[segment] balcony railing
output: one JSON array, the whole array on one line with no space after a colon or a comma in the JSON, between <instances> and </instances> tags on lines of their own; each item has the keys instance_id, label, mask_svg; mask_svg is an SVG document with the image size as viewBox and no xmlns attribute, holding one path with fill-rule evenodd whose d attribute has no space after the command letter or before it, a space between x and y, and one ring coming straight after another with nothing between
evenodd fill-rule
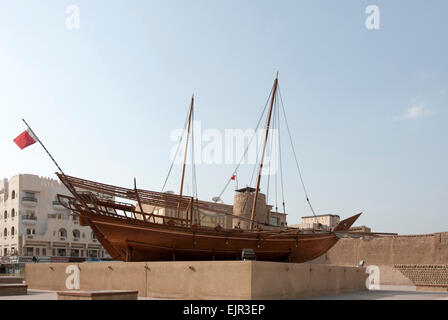
<instances>
[{"instance_id":1,"label":"balcony railing","mask_svg":"<svg viewBox=\"0 0 448 320\"><path fill-rule=\"evenodd\" d=\"M64 211L68 205L68 203L66 202L61 202L57 200L53 200L55 201L52 201L53 208L56 210L60 211Z\"/></svg>"},{"instance_id":2,"label":"balcony railing","mask_svg":"<svg viewBox=\"0 0 448 320\"><path fill-rule=\"evenodd\" d=\"M24 196L23 198L22 196L22 201L37 202L37 198L33 197Z\"/></svg>"},{"instance_id":3,"label":"balcony railing","mask_svg":"<svg viewBox=\"0 0 448 320\"><path fill-rule=\"evenodd\" d=\"M48 214L48 219L64 220L67 220L68 218L68 217L62 214Z\"/></svg>"},{"instance_id":4,"label":"balcony railing","mask_svg":"<svg viewBox=\"0 0 448 320\"><path fill-rule=\"evenodd\" d=\"M36 221L37 219L37 217L36 216L22 215L21 218L23 220L32 220Z\"/></svg>"},{"instance_id":5,"label":"balcony railing","mask_svg":"<svg viewBox=\"0 0 448 320\"><path fill-rule=\"evenodd\" d=\"M62 206L66 205L65 206L69 204L66 202L59 202L58 200L54 200L53 202L52 200L52 204L56 206Z\"/></svg>"}]
</instances>

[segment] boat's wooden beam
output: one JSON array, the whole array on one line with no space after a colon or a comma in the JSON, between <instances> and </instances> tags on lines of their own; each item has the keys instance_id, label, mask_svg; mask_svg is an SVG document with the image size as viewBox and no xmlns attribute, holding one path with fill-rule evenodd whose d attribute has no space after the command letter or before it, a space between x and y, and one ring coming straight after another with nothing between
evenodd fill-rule
<instances>
[{"instance_id":1,"label":"boat's wooden beam","mask_svg":"<svg viewBox=\"0 0 448 320\"><path fill-rule=\"evenodd\" d=\"M114 210L114 214L106 210L100 209L97 211L101 214L115 216L121 218L125 218L117 213L115 207L118 206L118 209L123 211L130 210L128 206L126 209L118 204L116 204L113 202L106 202L108 203L101 202L100 204L106 208L110 208ZM139 211L135 209L132 209L135 214L139 214L148 219L152 217L155 224L155 218L158 217L163 220L168 217L164 215L159 215L152 213L147 213L143 211ZM196 219L194 212L194 203L193 205L193 210L190 214L189 220L185 218L170 217L170 219L182 222L184 222L188 225L193 225L194 222L193 219ZM246 221L251 221L249 218L245 218L240 216L236 216L232 214L226 214L226 215L239 220ZM62 199L67 199L71 204L75 204L76 200L73 198L68 196L58 195ZM191 211L192 203L192 197L189 204L186 208ZM265 232L269 233L271 231L268 230L264 231L258 231L261 232ZM271 225L259 223L262 225L270 226ZM284 232L289 232L286 228ZM297 229L293 229L291 231L293 232ZM67 208L73 210L73 209L69 207ZM79 208L76 210L80 210ZM94 201L91 202L94 203Z\"/></svg>"},{"instance_id":2,"label":"boat's wooden beam","mask_svg":"<svg viewBox=\"0 0 448 320\"><path fill-rule=\"evenodd\" d=\"M273 108L275 100L278 84L278 73L273 86L270 106L267 119L265 131L265 135L262 152L261 156L256 185L254 198L252 207L251 216L250 230L252 231L254 226L255 218L256 208L261 180L261 176L266 147L269 134L270 125L272 113Z\"/></svg>"},{"instance_id":3,"label":"boat's wooden beam","mask_svg":"<svg viewBox=\"0 0 448 320\"><path fill-rule=\"evenodd\" d=\"M192 116L194 104L194 95L191 100L189 113L188 120L188 124L186 142L184 155L182 171L181 179L180 192L179 194L182 199L183 191L184 180L186 165L186 161L188 150L189 139L190 135L191 125ZM177 216L179 219L180 215L180 202L177 209Z\"/></svg>"},{"instance_id":4,"label":"boat's wooden beam","mask_svg":"<svg viewBox=\"0 0 448 320\"><path fill-rule=\"evenodd\" d=\"M136 182L136 178L134 178L134 187L135 195L137 199L141 213L142 212L144 211L142 206L138 191L137 192ZM147 216L143 215L143 218L146 223L146 217ZM134 217L135 215L135 210L134 212Z\"/></svg>"}]
</instances>

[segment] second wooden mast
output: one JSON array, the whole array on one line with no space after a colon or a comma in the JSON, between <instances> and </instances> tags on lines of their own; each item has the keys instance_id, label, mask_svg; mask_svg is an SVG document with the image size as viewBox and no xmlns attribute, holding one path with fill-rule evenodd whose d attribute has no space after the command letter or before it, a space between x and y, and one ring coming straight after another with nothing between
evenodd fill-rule
<instances>
[{"instance_id":1,"label":"second wooden mast","mask_svg":"<svg viewBox=\"0 0 448 320\"><path fill-rule=\"evenodd\" d=\"M190 109L188 119L188 124L186 142L183 164L181 180L180 191L180 195L181 199L183 195L183 188L185 172L186 165L186 161L188 150L188 146L191 128L191 124L192 116L194 105L194 94L191 99ZM180 218L180 203L179 203L177 211L177 218Z\"/></svg>"},{"instance_id":2,"label":"second wooden mast","mask_svg":"<svg viewBox=\"0 0 448 320\"><path fill-rule=\"evenodd\" d=\"M252 232L254 225L256 208L260 185L263 166L264 157L269 133L271 118L277 91L278 83L278 72L276 78L274 81L271 98L269 112L268 110L268 115L266 124L265 135L260 163L258 172L257 181L251 214L251 220L250 229Z\"/></svg>"}]
</instances>

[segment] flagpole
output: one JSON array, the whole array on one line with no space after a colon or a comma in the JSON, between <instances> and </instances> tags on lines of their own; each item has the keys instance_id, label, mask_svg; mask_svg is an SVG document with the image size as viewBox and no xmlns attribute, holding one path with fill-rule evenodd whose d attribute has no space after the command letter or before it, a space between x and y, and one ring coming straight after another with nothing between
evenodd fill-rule
<instances>
[{"instance_id":1,"label":"flagpole","mask_svg":"<svg viewBox=\"0 0 448 320\"><path fill-rule=\"evenodd\" d=\"M65 174L58 164L49 152L44 145L37 136L28 124L23 118L22 121L23 121L34 136L41 145L51 159L57 167L62 174L65 175Z\"/></svg>"}]
</instances>

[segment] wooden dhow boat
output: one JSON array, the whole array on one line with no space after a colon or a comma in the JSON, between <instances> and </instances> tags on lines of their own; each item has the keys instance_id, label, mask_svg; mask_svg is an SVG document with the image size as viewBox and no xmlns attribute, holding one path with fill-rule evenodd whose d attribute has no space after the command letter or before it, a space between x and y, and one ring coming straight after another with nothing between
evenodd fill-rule
<instances>
[{"instance_id":1,"label":"wooden dhow boat","mask_svg":"<svg viewBox=\"0 0 448 320\"><path fill-rule=\"evenodd\" d=\"M268 230L258 228L254 230L238 228L227 229L218 225L214 228L199 225L197 217L202 208L206 208L210 203L203 201L198 201L191 197L134 189L127 189L81 179L58 173L58 177L74 196L58 195L59 202L79 215L79 223L91 227L97 238L113 259L126 261L215 260L233 260L241 258L243 249L252 249L257 259L267 261L304 262L317 258L329 250L340 238L340 233L348 230L361 214L358 214L342 221L331 231L312 230L308 231L291 228ZM176 210L180 207L181 211L185 212L185 218L170 217L159 215L143 210L144 204ZM100 195L108 195L137 202L137 206L112 200L103 199ZM214 211L229 215L238 220L249 220L232 214L222 206L215 204Z\"/></svg>"},{"instance_id":2,"label":"wooden dhow boat","mask_svg":"<svg viewBox=\"0 0 448 320\"><path fill-rule=\"evenodd\" d=\"M259 192L264 158L271 126L276 121L274 109L278 104L277 96L278 74L265 106L265 111L269 103L265 130L263 148L260 157L256 187L237 190L233 206L218 202L219 197L213 202L199 200L197 197L183 195L183 189L186 159L192 120L194 98L191 99L180 190L179 194L151 191L138 189L134 178L134 188L125 188L87 180L67 175L60 168L39 140L60 171L56 174L72 195L58 195L59 202L78 216L80 225L90 226L96 237L114 260L129 261L214 260L233 260L242 258L242 253L253 252L257 260L293 262L298 263L312 260L326 253L341 237L350 233L349 229L361 214L356 215L341 221L331 229L321 229L306 230L270 224L271 206L267 206L265 196ZM214 217L215 224L203 224L204 217ZM314 215L314 211L309 201L299 169L300 176L307 200Z\"/></svg>"}]
</instances>

